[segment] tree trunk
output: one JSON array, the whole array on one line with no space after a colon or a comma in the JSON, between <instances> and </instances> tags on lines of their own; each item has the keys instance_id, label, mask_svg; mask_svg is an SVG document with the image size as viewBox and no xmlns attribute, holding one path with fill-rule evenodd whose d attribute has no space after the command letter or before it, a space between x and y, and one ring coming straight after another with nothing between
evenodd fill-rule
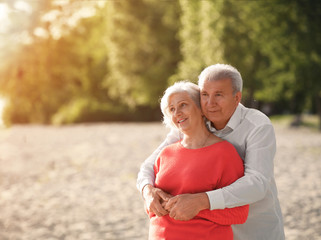
<instances>
[{"instance_id":1,"label":"tree trunk","mask_svg":"<svg viewBox=\"0 0 321 240\"><path fill-rule=\"evenodd\" d=\"M297 113L294 118L290 125L292 127L298 127L302 125L302 115L301 113Z\"/></svg>"},{"instance_id":2,"label":"tree trunk","mask_svg":"<svg viewBox=\"0 0 321 240\"><path fill-rule=\"evenodd\" d=\"M317 94L316 99L316 103L317 113L319 117L319 131L321 131L321 93L319 94Z\"/></svg>"}]
</instances>

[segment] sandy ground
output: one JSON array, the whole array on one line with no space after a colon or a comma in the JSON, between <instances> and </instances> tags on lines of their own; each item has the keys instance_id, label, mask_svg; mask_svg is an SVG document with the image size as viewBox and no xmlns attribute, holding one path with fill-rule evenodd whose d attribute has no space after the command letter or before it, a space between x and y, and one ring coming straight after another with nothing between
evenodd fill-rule
<instances>
[{"instance_id":1,"label":"sandy ground","mask_svg":"<svg viewBox=\"0 0 321 240\"><path fill-rule=\"evenodd\" d=\"M142 162L165 137L167 131L160 123L101 124L55 127L33 126L16 126L9 129L0 129L0 240L45 240L62 239L66 240L147 239L148 227L148 219L144 211L141 197L135 186L137 173ZM275 162L275 173L285 224L286 239L290 240L321 239L321 134L304 129L291 129L280 126L275 126L277 137L278 150Z\"/></svg>"}]
</instances>

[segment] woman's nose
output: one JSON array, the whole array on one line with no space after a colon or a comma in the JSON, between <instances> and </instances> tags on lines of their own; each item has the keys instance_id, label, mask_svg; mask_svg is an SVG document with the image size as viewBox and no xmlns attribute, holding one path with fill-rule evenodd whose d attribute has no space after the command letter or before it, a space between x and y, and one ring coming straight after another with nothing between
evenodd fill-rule
<instances>
[{"instance_id":1,"label":"woman's nose","mask_svg":"<svg viewBox=\"0 0 321 240\"><path fill-rule=\"evenodd\" d=\"M181 113L180 109L179 108L175 110L174 115L175 116L179 116Z\"/></svg>"}]
</instances>

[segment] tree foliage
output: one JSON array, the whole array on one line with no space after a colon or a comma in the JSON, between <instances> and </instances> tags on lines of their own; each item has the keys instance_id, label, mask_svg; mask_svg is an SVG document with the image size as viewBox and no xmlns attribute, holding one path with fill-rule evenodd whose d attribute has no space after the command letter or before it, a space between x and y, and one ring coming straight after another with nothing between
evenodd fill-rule
<instances>
[{"instance_id":1,"label":"tree foliage","mask_svg":"<svg viewBox=\"0 0 321 240\"><path fill-rule=\"evenodd\" d=\"M304 111L317 112L321 115L321 30L321 2L312 0L237 1L233 0L180 1L129 0L100 2L71 0L67 2L53 1L30 2L33 8L38 10L18 15L13 12L9 15L13 26L1 38L1 58L6 60L0 62L0 94L8 99L5 115L5 123L68 123L88 121L135 120L159 120L159 98L166 87L176 81L187 79L196 82L201 69L218 62L231 64L240 70L244 80L243 103L248 106L261 108L269 105L269 113L300 113ZM17 39L19 32L29 37L19 45L10 43L12 39ZM15 8L15 1L5 1L10 8ZM96 14L82 15L91 9Z\"/></svg>"},{"instance_id":2,"label":"tree foliage","mask_svg":"<svg viewBox=\"0 0 321 240\"><path fill-rule=\"evenodd\" d=\"M320 39L321 32L319 29L321 18L321 3L318 1L282 1L276 0L271 4L262 4L261 9L268 10L266 14L260 16L259 23L263 26L260 30L260 36L265 47L263 52L268 58L269 64L267 69L261 77L261 81L263 86L257 93L257 97L264 101L271 101L277 103L284 102L283 106L292 112L298 114L305 110L313 111L314 107L320 103L320 95L321 83L319 79L321 75L321 37Z\"/></svg>"},{"instance_id":3,"label":"tree foliage","mask_svg":"<svg viewBox=\"0 0 321 240\"><path fill-rule=\"evenodd\" d=\"M94 17L82 20L77 28L69 29L69 32L59 39L55 39L50 33L47 37L33 37L33 44L28 44L23 46L18 54L7 63L6 71L2 72L1 85L1 92L8 100L8 105L4 114L5 122L10 123L51 123L55 115L59 114L60 108L66 108L66 105L72 105L77 99L88 98L92 98L98 101L106 100L106 94L101 79L105 76L107 71L106 64L107 54L102 34L105 27L104 15L97 13ZM48 22L45 27L48 33L51 28L53 23ZM64 117L60 115L58 119L62 122Z\"/></svg>"},{"instance_id":4,"label":"tree foliage","mask_svg":"<svg viewBox=\"0 0 321 240\"><path fill-rule=\"evenodd\" d=\"M176 34L179 24L177 21L179 10L179 6L176 1L171 2L167 2L147 0L138 0L136 1L113 1L109 3L107 8L108 36L109 67L110 71L106 78L106 84L111 95L116 99L127 104L132 107L139 106L143 106L158 107L158 100L167 85L167 80L175 71L180 56L178 48L179 43L176 38Z\"/></svg>"},{"instance_id":5,"label":"tree foliage","mask_svg":"<svg viewBox=\"0 0 321 240\"><path fill-rule=\"evenodd\" d=\"M180 50L182 55L182 59L179 63L176 74L171 77L170 82L172 83L179 80L189 79L194 82L197 82L198 75L205 67L214 63L222 61L223 50L221 45L222 29L222 23L220 20L220 11L222 7L222 2L217 0L217 5L210 1L189 1L181 0L180 2L182 11L180 18L182 27L179 30L179 35L181 43L180 46Z\"/></svg>"}]
</instances>

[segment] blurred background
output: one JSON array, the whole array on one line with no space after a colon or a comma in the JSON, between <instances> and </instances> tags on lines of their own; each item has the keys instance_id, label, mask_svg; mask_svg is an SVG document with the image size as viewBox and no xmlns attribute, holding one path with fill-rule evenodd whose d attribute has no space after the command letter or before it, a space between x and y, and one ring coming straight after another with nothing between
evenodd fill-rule
<instances>
[{"instance_id":1,"label":"blurred background","mask_svg":"<svg viewBox=\"0 0 321 240\"><path fill-rule=\"evenodd\" d=\"M246 106L258 108L269 115L293 115L292 125L303 124L302 114L314 115L318 120L321 114L321 2L316 0L278 0L264 1L210 0L206 1L178 0L0 0L0 109L2 113L2 122L6 125L31 123L48 124L63 124L85 122L118 121L160 121L159 99L166 87L176 81L188 79L196 83L198 75L205 67L219 62L234 65L241 73L244 80L243 102Z\"/></svg>"},{"instance_id":2,"label":"blurred background","mask_svg":"<svg viewBox=\"0 0 321 240\"><path fill-rule=\"evenodd\" d=\"M321 1L317 0L74 0L0 0L0 240L7 240L113 240L147 239L149 222L144 210L143 202L135 184L140 165L163 140L168 131L160 122L159 99L167 87L176 81L186 79L196 82L199 74L205 67L217 63L226 63L234 66L241 72L244 81L243 102L245 106L259 109L271 117L275 129L277 141L277 153L275 159L275 174L284 221L286 240L308 240L321 239L321 133Z\"/></svg>"}]
</instances>

